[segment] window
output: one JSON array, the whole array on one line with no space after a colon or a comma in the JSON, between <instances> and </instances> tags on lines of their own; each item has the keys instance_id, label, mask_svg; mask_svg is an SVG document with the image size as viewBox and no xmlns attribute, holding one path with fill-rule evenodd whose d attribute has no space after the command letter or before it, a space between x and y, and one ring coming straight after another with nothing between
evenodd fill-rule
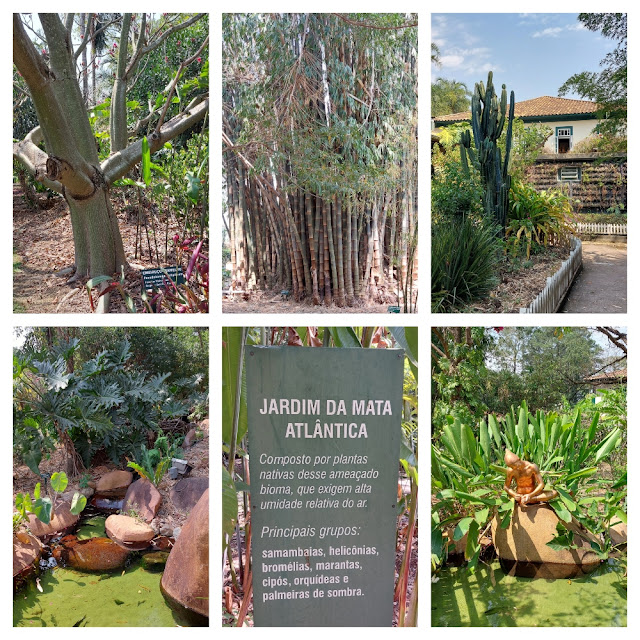
<instances>
[{"instance_id":1,"label":"window","mask_svg":"<svg viewBox=\"0 0 640 640\"><path fill-rule=\"evenodd\" d=\"M567 182L581 182L581 169L578 167L563 167L558 170L558 181Z\"/></svg>"},{"instance_id":2,"label":"window","mask_svg":"<svg viewBox=\"0 0 640 640\"><path fill-rule=\"evenodd\" d=\"M572 146L572 140L573 126L568 126L566 127L556 127L556 153L566 153L571 150Z\"/></svg>"}]
</instances>

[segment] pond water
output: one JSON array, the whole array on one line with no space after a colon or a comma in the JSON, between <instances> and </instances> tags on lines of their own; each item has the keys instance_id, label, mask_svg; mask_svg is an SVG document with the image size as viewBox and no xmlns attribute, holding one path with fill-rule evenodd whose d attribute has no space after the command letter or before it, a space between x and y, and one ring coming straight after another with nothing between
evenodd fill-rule
<instances>
[{"instance_id":1,"label":"pond water","mask_svg":"<svg viewBox=\"0 0 640 640\"><path fill-rule=\"evenodd\" d=\"M188 622L180 617L167 605L160 589L162 573L144 569L137 554L132 554L133 561L124 568L112 572L90 573L59 567L40 573L41 592L37 589L34 578L29 580L28 585L14 595L13 625L21 627L71 627L76 626L101 627L165 627L188 626ZM88 519L77 531L78 539L104 536L104 516Z\"/></svg>"},{"instance_id":2,"label":"pond water","mask_svg":"<svg viewBox=\"0 0 640 640\"><path fill-rule=\"evenodd\" d=\"M535 579L514 577L503 572L498 561L488 564L480 563L474 575L463 567L446 567L437 573L438 580L432 584L432 626L462 626L483 627L523 626L538 627L626 626L627 620L626 583L622 576L622 569L612 561L602 565L595 571L585 576L568 579Z\"/></svg>"}]
</instances>

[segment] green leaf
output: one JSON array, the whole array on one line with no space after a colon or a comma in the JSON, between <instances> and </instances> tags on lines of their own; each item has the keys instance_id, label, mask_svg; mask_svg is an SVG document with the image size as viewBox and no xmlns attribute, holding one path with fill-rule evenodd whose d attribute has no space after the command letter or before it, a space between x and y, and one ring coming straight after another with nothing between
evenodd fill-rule
<instances>
[{"instance_id":1,"label":"green leaf","mask_svg":"<svg viewBox=\"0 0 640 640\"><path fill-rule=\"evenodd\" d=\"M569 523L573 520L571 514L560 499L557 498L549 502L550 506L553 508L557 515L563 522Z\"/></svg>"},{"instance_id":2,"label":"green leaf","mask_svg":"<svg viewBox=\"0 0 640 640\"><path fill-rule=\"evenodd\" d=\"M470 560L475 556L479 549L479 545L478 538L479 527L478 523L473 519L468 528L467 542L465 552L465 559Z\"/></svg>"},{"instance_id":3,"label":"green leaf","mask_svg":"<svg viewBox=\"0 0 640 640\"><path fill-rule=\"evenodd\" d=\"M598 450L596 454L595 462L596 464L606 457L618 446L621 439L621 429L617 426L605 439Z\"/></svg>"},{"instance_id":4,"label":"green leaf","mask_svg":"<svg viewBox=\"0 0 640 640\"><path fill-rule=\"evenodd\" d=\"M145 135L142 140L142 177L145 184L147 186L151 183L150 157L150 151L148 141Z\"/></svg>"},{"instance_id":5,"label":"green leaf","mask_svg":"<svg viewBox=\"0 0 640 640\"><path fill-rule=\"evenodd\" d=\"M185 176L188 183L186 192L191 201L195 204L198 200L200 192L200 179L192 172L187 172Z\"/></svg>"},{"instance_id":6,"label":"green leaf","mask_svg":"<svg viewBox=\"0 0 640 640\"><path fill-rule=\"evenodd\" d=\"M225 467L222 465L222 525L223 533L230 536L234 533L238 507L236 487L231 476Z\"/></svg>"},{"instance_id":7,"label":"green leaf","mask_svg":"<svg viewBox=\"0 0 640 640\"><path fill-rule=\"evenodd\" d=\"M68 479L65 472L57 472L52 474L51 479L51 485L54 490L58 493L62 493L66 488L68 484Z\"/></svg>"},{"instance_id":8,"label":"green leaf","mask_svg":"<svg viewBox=\"0 0 640 640\"><path fill-rule=\"evenodd\" d=\"M352 327L327 327L334 342L337 347L346 348L361 348L362 346L355 332Z\"/></svg>"},{"instance_id":9,"label":"green leaf","mask_svg":"<svg viewBox=\"0 0 640 640\"><path fill-rule=\"evenodd\" d=\"M222 384L222 439L227 445L231 444L232 431L236 396L238 367L245 364L240 362L241 345L243 332L242 327L224 327L222 331L222 338L223 344L222 351L223 361ZM247 432L247 417L246 390L243 382L240 398L239 417L237 439L238 444Z\"/></svg>"},{"instance_id":10,"label":"green leaf","mask_svg":"<svg viewBox=\"0 0 640 640\"><path fill-rule=\"evenodd\" d=\"M466 517L459 521L454 530L453 537L454 541L458 541L464 537L467 533L472 522L474 522L474 518L470 517Z\"/></svg>"},{"instance_id":11,"label":"green leaf","mask_svg":"<svg viewBox=\"0 0 640 640\"><path fill-rule=\"evenodd\" d=\"M39 520L48 525L51 519L52 507L51 499L47 498L42 498L34 502L33 507L33 512Z\"/></svg>"},{"instance_id":12,"label":"green leaf","mask_svg":"<svg viewBox=\"0 0 640 640\"><path fill-rule=\"evenodd\" d=\"M70 508L71 514L78 515L83 511L86 506L87 500L86 496L77 492L73 496Z\"/></svg>"}]
</instances>

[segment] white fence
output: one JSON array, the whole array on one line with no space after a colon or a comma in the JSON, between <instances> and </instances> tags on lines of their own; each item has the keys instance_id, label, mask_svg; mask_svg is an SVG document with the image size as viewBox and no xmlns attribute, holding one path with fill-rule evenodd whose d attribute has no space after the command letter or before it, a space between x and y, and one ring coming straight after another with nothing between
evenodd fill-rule
<instances>
[{"instance_id":1,"label":"white fence","mask_svg":"<svg viewBox=\"0 0 640 640\"><path fill-rule=\"evenodd\" d=\"M585 223L579 222L577 225L577 232L580 233L600 235L627 235L627 224L609 223Z\"/></svg>"},{"instance_id":2,"label":"white fence","mask_svg":"<svg viewBox=\"0 0 640 640\"><path fill-rule=\"evenodd\" d=\"M569 258L563 262L559 270L552 276L547 278L547 282L544 288L540 293L527 308L521 308L519 313L556 313L562 302L582 264L582 242L577 238L572 236L571 243L571 250Z\"/></svg>"}]
</instances>

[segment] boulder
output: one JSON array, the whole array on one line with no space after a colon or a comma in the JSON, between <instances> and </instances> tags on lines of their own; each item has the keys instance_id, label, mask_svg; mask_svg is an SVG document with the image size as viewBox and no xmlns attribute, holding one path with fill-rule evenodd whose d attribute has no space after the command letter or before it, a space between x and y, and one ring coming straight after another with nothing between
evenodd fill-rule
<instances>
[{"instance_id":1,"label":"boulder","mask_svg":"<svg viewBox=\"0 0 640 640\"><path fill-rule=\"evenodd\" d=\"M161 495L154 485L146 478L140 478L128 487L124 500L122 510L126 513L130 510L134 511L147 522L151 522L156 515L160 507L162 500Z\"/></svg>"},{"instance_id":2,"label":"boulder","mask_svg":"<svg viewBox=\"0 0 640 640\"><path fill-rule=\"evenodd\" d=\"M126 492L133 479L133 473L121 470L115 470L108 473L101 477L96 486L96 495L101 497L122 498Z\"/></svg>"},{"instance_id":3,"label":"boulder","mask_svg":"<svg viewBox=\"0 0 640 640\"><path fill-rule=\"evenodd\" d=\"M550 506L543 504L537 504L525 507L515 506L510 525L505 529L500 529L498 521L494 518L491 526L492 536L497 555L502 560L537 563L551 563L569 565L597 565L601 561L591 548L590 541L597 541L593 536L579 527L577 523L564 524L574 532L574 543L579 547L575 549L554 550L546 544L556 536L556 526L559 521L558 517Z\"/></svg>"},{"instance_id":4,"label":"boulder","mask_svg":"<svg viewBox=\"0 0 640 640\"><path fill-rule=\"evenodd\" d=\"M194 477L190 478L185 478L179 481L170 491L170 499L176 509L183 513L189 513L200 499L209 486L209 481L208 477Z\"/></svg>"},{"instance_id":5,"label":"boulder","mask_svg":"<svg viewBox=\"0 0 640 640\"><path fill-rule=\"evenodd\" d=\"M155 531L149 526L129 516L123 515L110 515L105 522L105 529L107 534L114 542L127 549L143 549L147 547L155 535Z\"/></svg>"},{"instance_id":6,"label":"boulder","mask_svg":"<svg viewBox=\"0 0 640 640\"><path fill-rule=\"evenodd\" d=\"M90 571L106 571L118 569L125 564L129 551L125 549L109 538L93 538L78 541L74 536L68 536L60 541L60 545L54 549L54 556L58 562L62 562L71 568Z\"/></svg>"},{"instance_id":7,"label":"boulder","mask_svg":"<svg viewBox=\"0 0 640 640\"><path fill-rule=\"evenodd\" d=\"M72 514L70 510L70 504L63 501L58 501L54 508L54 514L48 525L41 521L33 514L28 514L29 523L28 526L32 534L40 538L46 538L58 533L64 535L72 530L76 525L79 519L79 515Z\"/></svg>"},{"instance_id":8,"label":"boulder","mask_svg":"<svg viewBox=\"0 0 640 640\"><path fill-rule=\"evenodd\" d=\"M614 546L625 545L627 544L627 524L625 523L619 522L613 526L609 530L609 535Z\"/></svg>"},{"instance_id":9,"label":"boulder","mask_svg":"<svg viewBox=\"0 0 640 640\"><path fill-rule=\"evenodd\" d=\"M197 438L197 433L195 428L191 428L187 433L182 444L182 448L190 448L195 442Z\"/></svg>"},{"instance_id":10,"label":"boulder","mask_svg":"<svg viewBox=\"0 0 640 640\"><path fill-rule=\"evenodd\" d=\"M206 624L209 607L209 582L208 578L209 558L209 509L207 489L195 506L183 527L181 533L169 555L161 581L161 589L170 606L184 609L196 615L200 624Z\"/></svg>"},{"instance_id":11,"label":"boulder","mask_svg":"<svg viewBox=\"0 0 640 640\"><path fill-rule=\"evenodd\" d=\"M32 566L39 560L42 552L42 545L39 539L33 535L21 531L13 535L13 576L14 578Z\"/></svg>"}]
</instances>

